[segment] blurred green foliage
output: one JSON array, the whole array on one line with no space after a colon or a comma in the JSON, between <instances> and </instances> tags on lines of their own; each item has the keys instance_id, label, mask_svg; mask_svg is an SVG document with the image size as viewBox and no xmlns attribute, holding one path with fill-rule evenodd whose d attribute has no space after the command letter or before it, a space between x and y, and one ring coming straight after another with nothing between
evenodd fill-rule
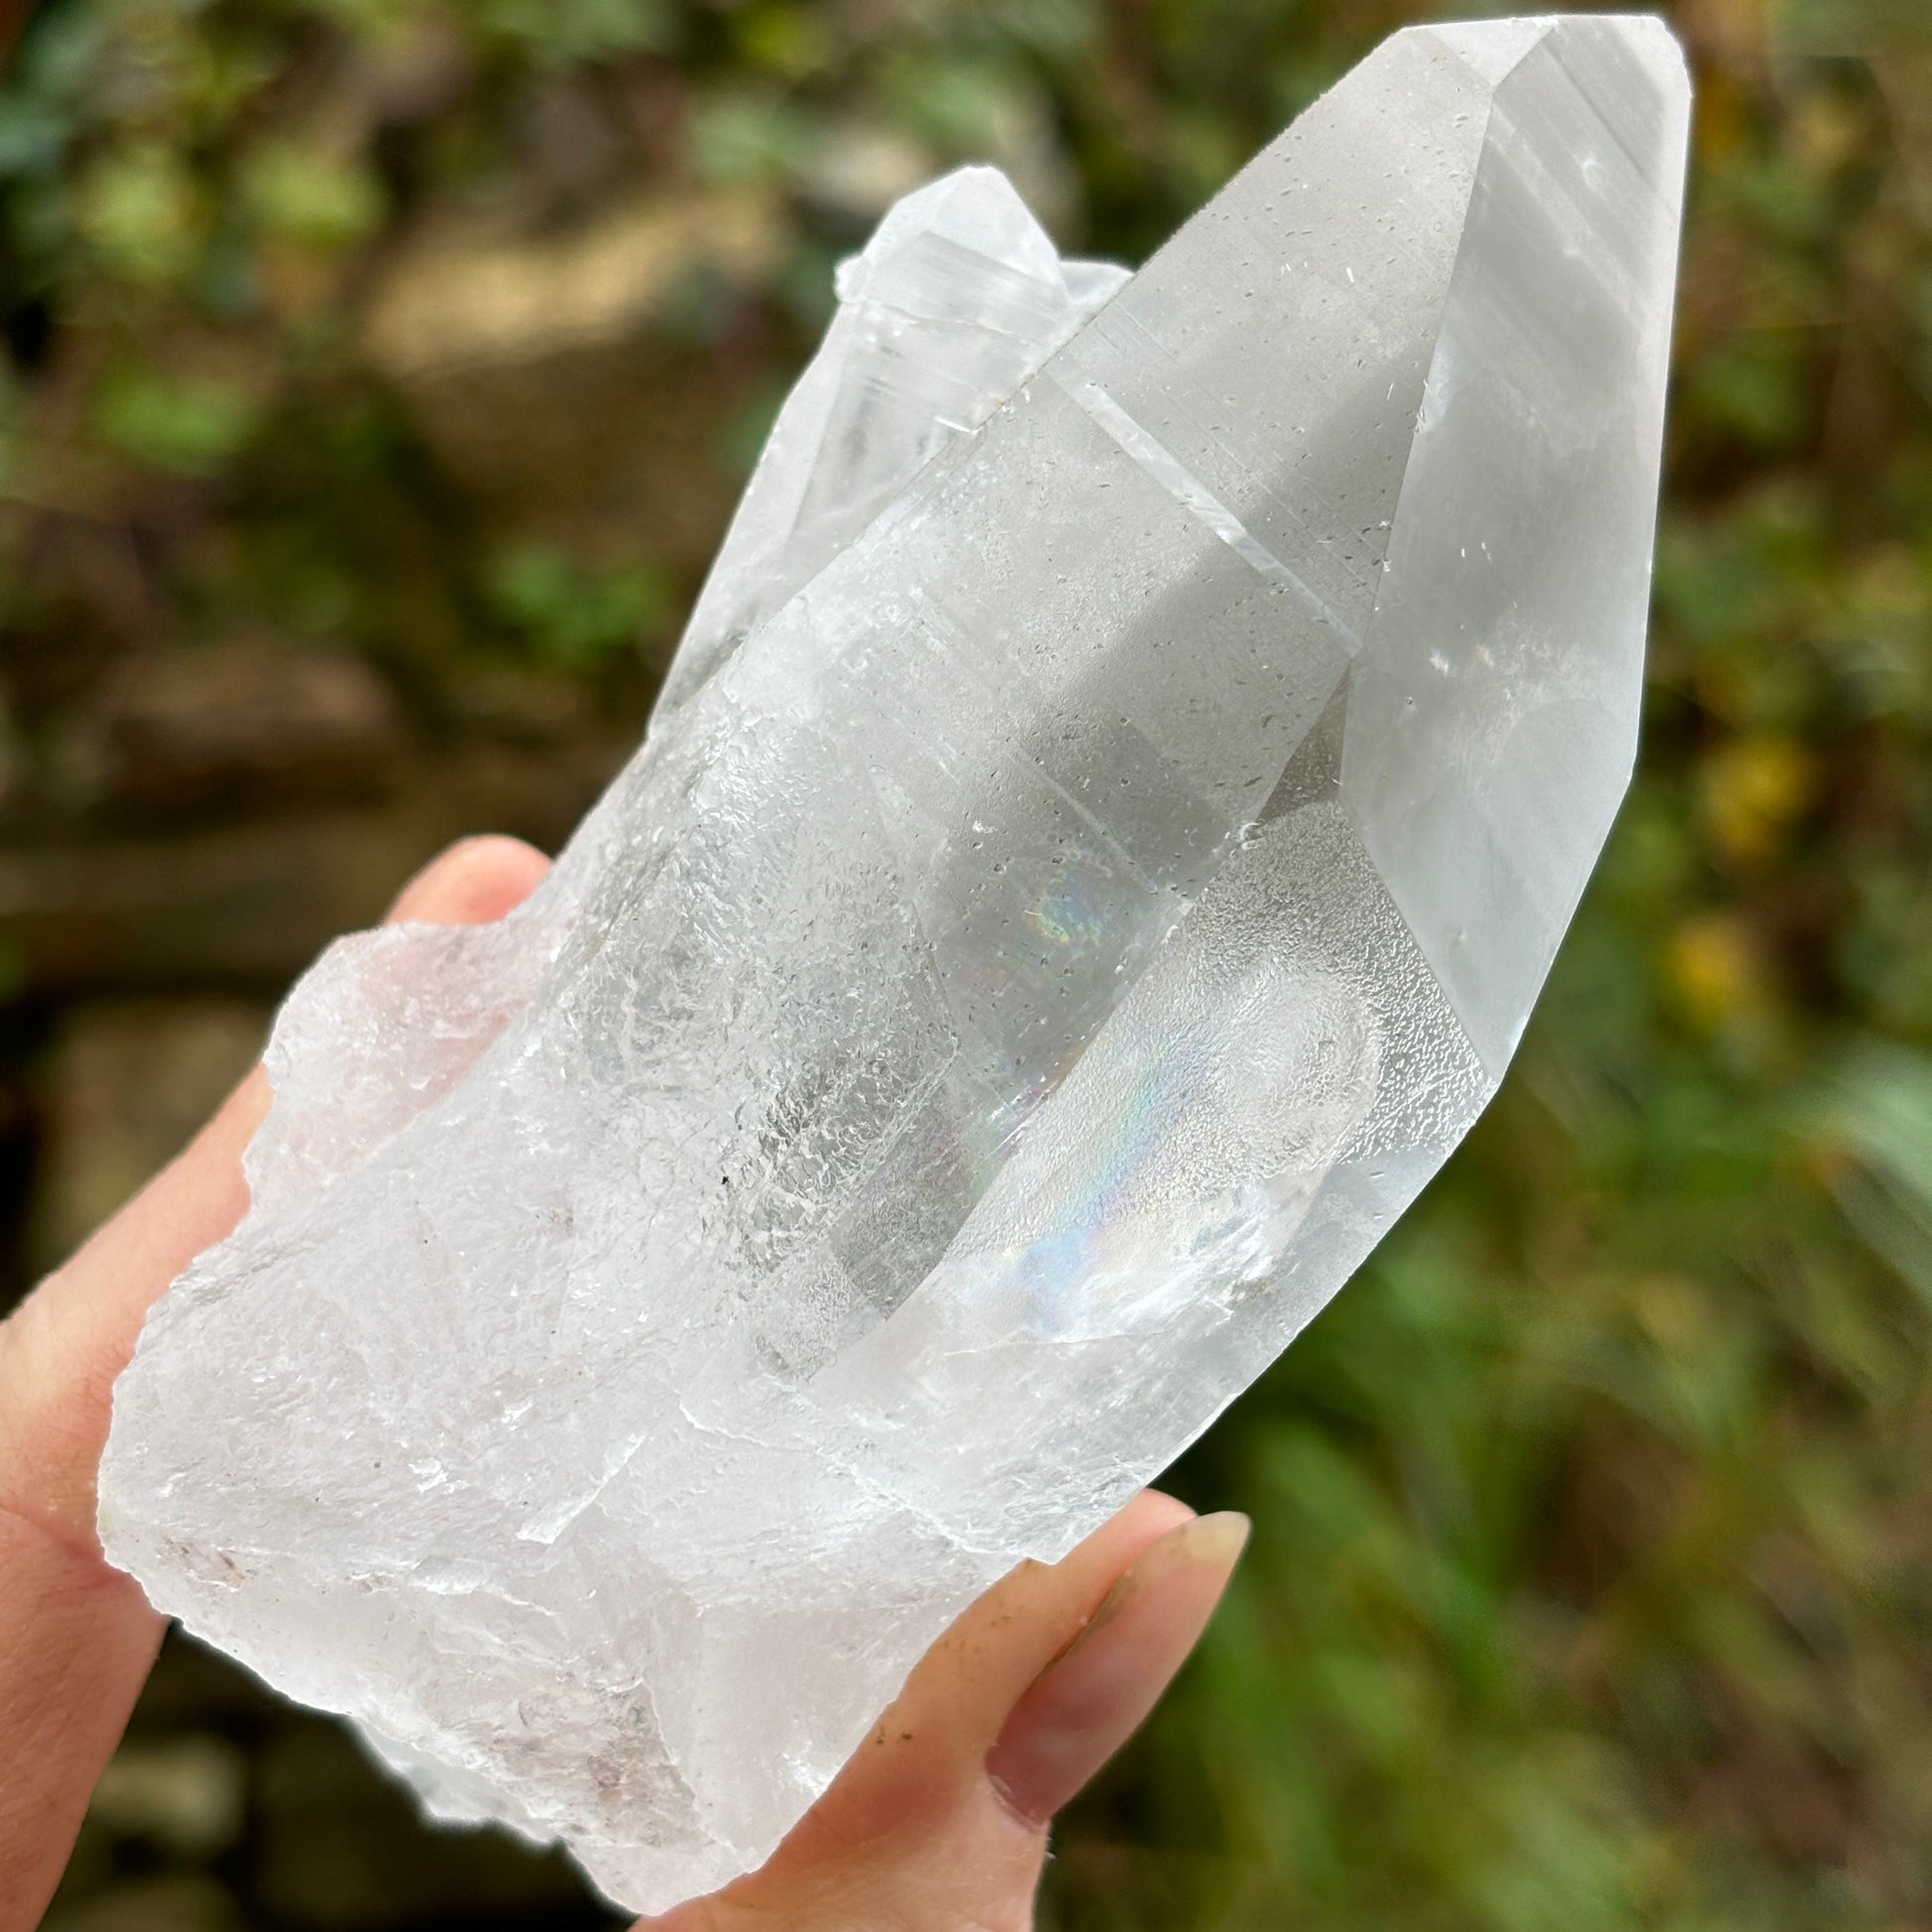
<instances>
[{"instance_id":1,"label":"blurred green foliage","mask_svg":"<svg viewBox=\"0 0 1932 1932\"><path fill-rule=\"evenodd\" d=\"M558 548L535 543L520 546L499 557L486 582L487 599L495 614L524 640L537 658L573 670L589 669L613 653L631 651L648 626L662 618L668 599L661 581L649 571L635 568L604 573L584 571Z\"/></svg>"},{"instance_id":2,"label":"blurred green foliage","mask_svg":"<svg viewBox=\"0 0 1932 1932\"><path fill-rule=\"evenodd\" d=\"M1632 799L1504 1094L1431 1193L1335 1306L1175 1472L1183 1494L1256 1515L1254 1550L1204 1653L1145 1737L1063 1825L1045 1919L1064 1928L1871 1928L1932 1925L1932 26L1920 0L1681 0L1700 95L1645 750ZM254 626L364 650L432 720L457 716L465 682L505 653L638 707L773 400L826 311L830 266L897 191L957 158L1006 164L1069 245L1137 257L1380 34L1431 9L1394 0L46 0L0 86L0 670L24 760L93 669L156 643ZM509 248L497 280L643 200L754 237L691 259L596 333L563 302L402 303L454 249ZM540 427L615 417L617 456L546 458Z\"/></svg>"}]
</instances>

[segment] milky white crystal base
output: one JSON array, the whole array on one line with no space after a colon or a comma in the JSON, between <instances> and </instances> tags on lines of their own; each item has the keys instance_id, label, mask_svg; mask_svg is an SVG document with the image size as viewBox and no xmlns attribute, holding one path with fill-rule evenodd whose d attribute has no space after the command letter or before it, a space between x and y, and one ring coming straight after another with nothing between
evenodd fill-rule
<instances>
[{"instance_id":1,"label":"milky white crystal base","mask_svg":"<svg viewBox=\"0 0 1932 1932\"><path fill-rule=\"evenodd\" d=\"M439 1812L561 1839L612 1897L654 1910L757 1864L825 1784L945 1621L1020 1557L1056 1558L1191 1440L1335 1291L1475 1118L1507 1060L1626 782L1634 742L1687 115L1681 57L1655 20L1572 16L1403 32L1306 113L1137 274L1060 260L999 175L969 169L908 199L841 278L839 315L780 418L693 620L647 741L528 904L492 928L390 928L334 946L289 998L268 1055L277 1100L249 1155L250 1214L163 1298L116 1392L101 1534L158 1603L300 1700L348 1714Z\"/></svg>"}]
</instances>

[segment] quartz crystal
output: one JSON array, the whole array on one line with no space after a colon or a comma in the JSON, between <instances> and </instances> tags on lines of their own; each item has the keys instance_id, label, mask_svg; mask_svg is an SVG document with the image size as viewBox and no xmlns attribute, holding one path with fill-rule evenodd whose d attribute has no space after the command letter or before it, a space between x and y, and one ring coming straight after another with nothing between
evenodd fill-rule
<instances>
[{"instance_id":1,"label":"quartz crystal","mask_svg":"<svg viewBox=\"0 0 1932 1932\"><path fill-rule=\"evenodd\" d=\"M1021 1557L1055 1559L1190 1442L1328 1300L1471 1124L1507 1062L1628 777L1636 726L1689 96L1678 48L1653 18L1563 16L1401 32L1298 119L1137 273L1061 259L998 173L970 168L909 197L840 275L837 319L774 427L640 750L523 908L486 928L395 927L339 942L291 994L268 1049L276 1101L249 1153L250 1212L160 1301L116 1394L99 1520L107 1549L165 1609L299 1700L348 1715L436 1813L561 1840L614 1899L654 1910L757 1864L822 1789L944 1623Z\"/></svg>"}]
</instances>

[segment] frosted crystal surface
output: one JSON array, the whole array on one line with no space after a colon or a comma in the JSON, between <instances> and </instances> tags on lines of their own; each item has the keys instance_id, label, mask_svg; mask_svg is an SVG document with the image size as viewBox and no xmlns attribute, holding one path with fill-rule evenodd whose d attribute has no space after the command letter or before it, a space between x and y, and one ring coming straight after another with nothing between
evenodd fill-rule
<instances>
[{"instance_id":1,"label":"frosted crystal surface","mask_svg":"<svg viewBox=\"0 0 1932 1932\"><path fill-rule=\"evenodd\" d=\"M339 942L290 995L268 1052L277 1099L249 1154L250 1213L159 1302L117 1394L102 1482L102 1536L157 1603L302 1701L347 1714L437 1812L562 1840L613 1898L654 1910L757 1864L819 1792L946 1621L1021 1557L1057 1558L1203 1429L1337 1289L1476 1117L1507 1060L1628 778L1636 722L1688 106L1681 56L1655 19L1568 16L1401 32L1303 115L1136 274L1060 259L1001 176L970 169L909 197L841 275L838 317L778 421L697 610L646 741L524 908L483 929L396 927Z\"/></svg>"}]
</instances>

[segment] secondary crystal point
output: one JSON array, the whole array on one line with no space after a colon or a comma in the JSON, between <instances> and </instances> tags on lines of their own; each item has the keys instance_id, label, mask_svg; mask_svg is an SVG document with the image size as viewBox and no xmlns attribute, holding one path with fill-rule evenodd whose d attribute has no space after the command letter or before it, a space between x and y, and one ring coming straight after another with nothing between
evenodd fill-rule
<instances>
[{"instance_id":1,"label":"secondary crystal point","mask_svg":"<svg viewBox=\"0 0 1932 1932\"><path fill-rule=\"evenodd\" d=\"M1626 781L1634 742L1689 94L1677 47L1655 19L1568 16L1405 31L1315 104L1135 275L1059 259L999 176L968 170L907 200L841 280L841 312L781 417L698 609L649 737L527 905L493 928L394 928L339 943L290 995L268 1054L277 1101L248 1155L252 1209L159 1304L117 1395L101 1489L104 1543L164 1607L300 1699L348 1714L438 1812L562 1839L612 1896L652 1911L758 1863L825 1784L944 1622L1020 1557L1055 1558L1204 1428L1345 1279L1470 1124L1506 1063Z\"/></svg>"}]
</instances>

